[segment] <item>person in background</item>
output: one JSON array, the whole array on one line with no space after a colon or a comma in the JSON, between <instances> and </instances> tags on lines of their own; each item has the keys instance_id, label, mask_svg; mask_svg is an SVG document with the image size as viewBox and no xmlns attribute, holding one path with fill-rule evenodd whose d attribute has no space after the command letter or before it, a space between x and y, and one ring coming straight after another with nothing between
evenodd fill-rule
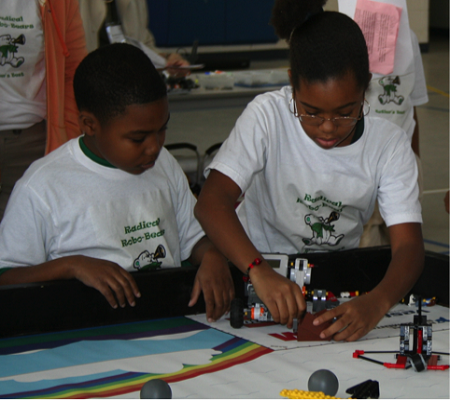
<instances>
[{"instance_id":1,"label":"person in background","mask_svg":"<svg viewBox=\"0 0 450 400\"><path fill-rule=\"evenodd\" d=\"M117 23L121 24L124 35L136 40L142 43L162 56L166 59L167 66L186 66L190 63L178 53L162 53L155 47L155 40L148 28L148 10L146 0L79 0L81 15L86 35L87 48L89 52L104 44L105 40L101 31L108 13L108 7L112 7L113 13L117 10Z\"/></svg>"},{"instance_id":2,"label":"person in background","mask_svg":"<svg viewBox=\"0 0 450 400\"><path fill-rule=\"evenodd\" d=\"M370 106L369 116L375 116L386 119L396 124L405 131L411 143L412 148L415 154L418 169L419 199L421 199L423 191L423 181L422 164L420 159L419 136L419 126L416 107L428 103L428 97L422 59L418 39L414 32L408 27L399 26L401 30L407 28L407 33L411 39L412 56L409 65L399 74L395 74L395 63L392 75L382 75L371 71L372 77L369 87L366 93L366 99ZM360 247L366 247L390 244L389 230L380 213L377 202L372 216L364 227L364 231L361 238ZM389 0L384 2L389 4Z\"/></svg>"},{"instance_id":3,"label":"person in background","mask_svg":"<svg viewBox=\"0 0 450 400\"><path fill-rule=\"evenodd\" d=\"M228 310L234 294L234 288L227 262L207 238L193 214L195 199L190 190L185 175L173 156L163 147L170 114L165 84L148 57L138 48L129 44L118 43L102 47L88 54L78 67L74 79L74 90L79 112L79 122L84 135L70 141L47 156L33 163L15 186L0 227L0 285L75 278L100 291L114 308L134 305L140 292L130 272L178 266L186 259L199 266L189 304L193 305L203 291L208 320L215 320Z\"/></svg>"},{"instance_id":4,"label":"person in background","mask_svg":"<svg viewBox=\"0 0 450 400\"><path fill-rule=\"evenodd\" d=\"M410 290L422 272L424 264L424 248L421 229L422 218L417 185L417 166L409 140L399 126L380 118L365 116L365 94L371 78L366 42L359 26L348 16L335 12L322 12L323 1L276 0L271 20L279 37L288 41L290 58L290 86L258 96L246 107L229 136L206 171L207 177L194 211L209 238L226 257L251 279L257 295L268 308L275 321L291 327L294 319L304 316L306 305L299 286L274 271L261 254L268 253L303 254L311 252L329 252L358 247L364 224L370 218L377 198L391 234L392 259L384 278L371 292L346 302L314 319L314 325L335 320L329 328L322 330L320 337L349 341L357 340L373 329L387 311ZM235 202L243 192L246 196L235 211Z\"/></svg>"},{"instance_id":5,"label":"person in background","mask_svg":"<svg viewBox=\"0 0 450 400\"><path fill-rule=\"evenodd\" d=\"M83 28L77 0L1 0L0 5L0 43L1 49L0 72L0 86L2 93L0 97L0 222L3 216L8 200L15 184L32 162L55 149L70 139L81 135L77 119L78 114L73 93L73 78L76 68L87 53Z\"/></svg>"}]
</instances>

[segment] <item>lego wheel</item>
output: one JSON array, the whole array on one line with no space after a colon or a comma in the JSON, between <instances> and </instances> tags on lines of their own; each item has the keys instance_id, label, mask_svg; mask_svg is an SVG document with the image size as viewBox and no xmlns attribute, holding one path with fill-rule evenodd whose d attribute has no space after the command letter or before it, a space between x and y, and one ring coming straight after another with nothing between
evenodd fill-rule
<instances>
[{"instance_id":1,"label":"lego wheel","mask_svg":"<svg viewBox=\"0 0 450 400\"><path fill-rule=\"evenodd\" d=\"M420 372L426 369L427 369L427 363L424 359L422 355L423 354L415 354L410 357L410 361L413 369L417 372Z\"/></svg>"},{"instance_id":2,"label":"lego wheel","mask_svg":"<svg viewBox=\"0 0 450 400\"><path fill-rule=\"evenodd\" d=\"M243 325L244 318L243 307L243 300L239 298L234 298L231 303L230 316L230 324L232 327L237 329L242 327Z\"/></svg>"}]
</instances>

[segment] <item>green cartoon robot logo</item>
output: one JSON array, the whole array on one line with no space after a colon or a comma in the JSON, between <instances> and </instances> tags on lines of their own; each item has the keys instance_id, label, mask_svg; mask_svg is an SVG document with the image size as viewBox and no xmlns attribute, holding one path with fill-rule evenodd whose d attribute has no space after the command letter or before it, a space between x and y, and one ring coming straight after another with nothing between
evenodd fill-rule
<instances>
[{"instance_id":1,"label":"green cartoon robot logo","mask_svg":"<svg viewBox=\"0 0 450 400\"><path fill-rule=\"evenodd\" d=\"M334 211L330 213L328 218L319 217L309 214L305 216L305 223L311 228L312 232L312 238L308 239L302 239L304 243L308 246L317 244L318 245L326 245L335 246L339 244L339 243L345 235L342 234L337 236L331 234L335 231L334 229L334 225L331 225L332 222L339 220L340 214Z\"/></svg>"},{"instance_id":2,"label":"green cartoon robot logo","mask_svg":"<svg viewBox=\"0 0 450 400\"><path fill-rule=\"evenodd\" d=\"M16 57L16 55L18 48L17 44L25 45L25 37L23 34L14 39L8 34L0 35L0 66L5 66L3 65L8 64L15 68L17 68L25 62L24 57Z\"/></svg>"}]
</instances>

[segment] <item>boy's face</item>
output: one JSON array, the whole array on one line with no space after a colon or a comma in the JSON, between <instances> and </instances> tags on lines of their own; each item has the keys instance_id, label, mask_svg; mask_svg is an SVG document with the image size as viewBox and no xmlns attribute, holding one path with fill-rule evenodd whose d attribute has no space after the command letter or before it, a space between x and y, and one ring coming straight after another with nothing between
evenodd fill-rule
<instances>
[{"instance_id":1,"label":"boy's face","mask_svg":"<svg viewBox=\"0 0 450 400\"><path fill-rule=\"evenodd\" d=\"M116 167L129 173L138 175L153 167L164 144L169 115L168 101L165 97L159 100L145 104L136 104L128 106L124 114L114 118L102 126L97 119L90 129L86 129L85 143L90 150Z\"/></svg>"},{"instance_id":2,"label":"boy's face","mask_svg":"<svg viewBox=\"0 0 450 400\"><path fill-rule=\"evenodd\" d=\"M330 79L325 82L319 82L309 83L303 80L300 83L300 87L295 90L294 97L297 109L299 115L314 116L330 119L338 117L350 117L357 118L361 117L362 110L364 99L364 90L358 87L354 78L350 75L344 78ZM310 125L305 122L301 122L303 128L305 132L316 144L322 148L327 149L349 145L353 137L357 120L346 120L351 125L341 126L332 121L326 120L318 126Z\"/></svg>"}]
</instances>

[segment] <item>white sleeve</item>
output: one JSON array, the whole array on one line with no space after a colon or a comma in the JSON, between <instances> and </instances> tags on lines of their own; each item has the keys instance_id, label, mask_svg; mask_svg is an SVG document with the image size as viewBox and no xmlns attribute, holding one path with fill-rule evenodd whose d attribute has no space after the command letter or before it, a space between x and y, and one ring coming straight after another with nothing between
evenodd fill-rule
<instances>
[{"instance_id":1,"label":"white sleeve","mask_svg":"<svg viewBox=\"0 0 450 400\"><path fill-rule=\"evenodd\" d=\"M207 176L210 170L214 169L219 171L231 179L240 187L242 192L245 192L251 184L253 177L265 167L266 153L268 142L268 130L267 117L257 102L253 101L246 108L238 119L235 126L227 139L222 145L214 159L206 169L204 174Z\"/></svg>"},{"instance_id":2,"label":"white sleeve","mask_svg":"<svg viewBox=\"0 0 450 400\"><path fill-rule=\"evenodd\" d=\"M45 206L34 192L18 181L9 200L3 219L0 225L0 267L17 267L38 265L49 260L46 249L49 248L52 240L57 240L58 235L55 228L50 210Z\"/></svg>"},{"instance_id":3,"label":"white sleeve","mask_svg":"<svg viewBox=\"0 0 450 400\"><path fill-rule=\"evenodd\" d=\"M419 190L417 180L418 173L416 160L407 136L403 134L390 142L387 151L386 159L381 161L382 166L381 177L378 192L378 198L381 215L388 226L404 223L422 223L421 206L419 200Z\"/></svg>"},{"instance_id":4,"label":"white sleeve","mask_svg":"<svg viewBox=\"0 0 450 400\"><path fill-rule=\"evenodd\" d=\"M414 32L411 29L411 37L412 41L413 55L415 70L415 82L413 90L410 96L413 106L417 106L428 103L428 98L426 82L424 72L423 64L418 39Z\"/></svg>"}]
</instances>

